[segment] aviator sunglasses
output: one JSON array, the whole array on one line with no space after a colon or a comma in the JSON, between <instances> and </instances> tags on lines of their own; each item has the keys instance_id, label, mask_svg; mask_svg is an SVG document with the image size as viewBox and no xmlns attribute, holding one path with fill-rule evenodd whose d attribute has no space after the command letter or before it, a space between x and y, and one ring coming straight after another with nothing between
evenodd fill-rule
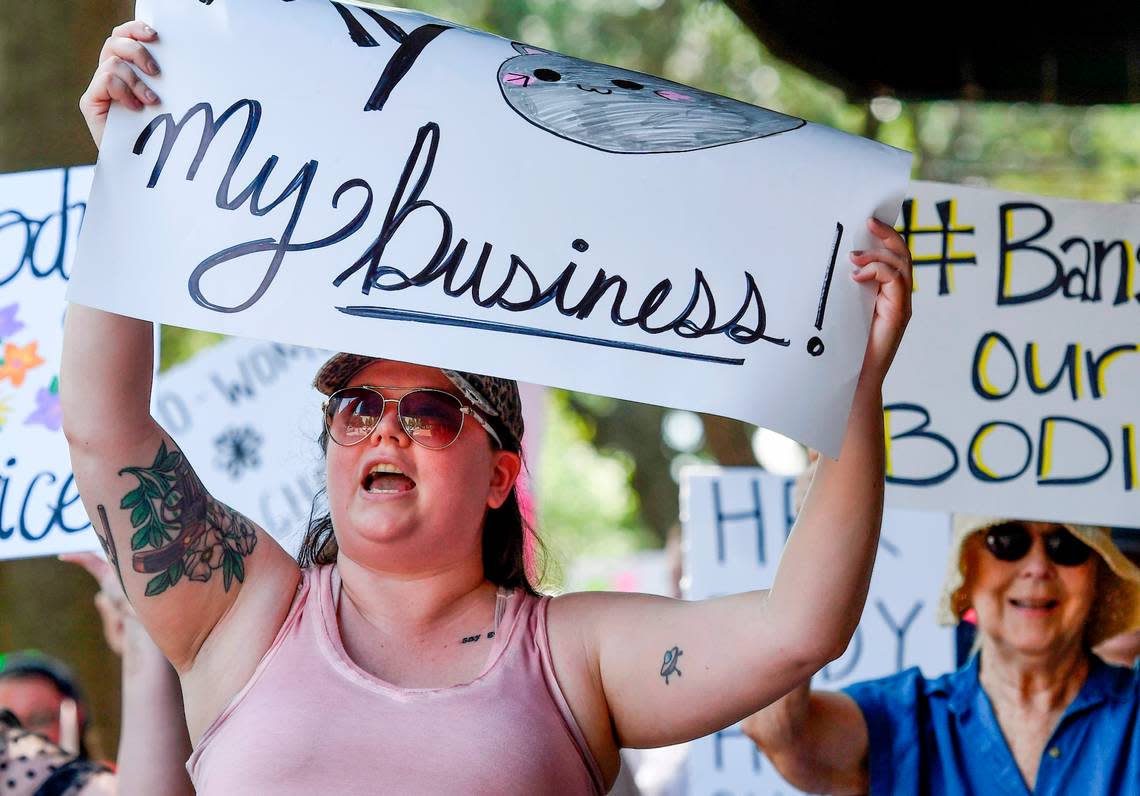
<instances>
[{"instance_id":1,"label":"aviator sunglasses","mask_svg":"<svg viewBox=\"0 0 1140 796\"><path fill-rule=\"evenodd\" d=\"M993 556L1001 561L1010 562L1018 561L1028 554L1033 544L1033 535L1019 524L1007 523L990 528L985 535L985 546ZM1088 560L1092 552L1091 548L1066 529L1043 535L1046 555L1054 564L1065 566L1079 566Z\"/></svg>"},{"instance_id":2,"label":"aviator sunglasses","mask_svg":"<svg viewBox=\"0 0 1140 796\"><path fill-rule=\"evenodd\" d=\"M412 441L428 449L441 450L453 444L460 435L466 417L470 416L485 429L498 447L502 447L501 440L491 425L472 408L466 405L456 396L446 391L432 388L408 388L362 385L343 388L332 393L324 405L324 423L329 436L336 444L347 447L355 445L366 439L379 424L388 403L395 403L400 426ZM407 390L399 399L384 397L379 390Z\"/></svg>"}]
</instances>

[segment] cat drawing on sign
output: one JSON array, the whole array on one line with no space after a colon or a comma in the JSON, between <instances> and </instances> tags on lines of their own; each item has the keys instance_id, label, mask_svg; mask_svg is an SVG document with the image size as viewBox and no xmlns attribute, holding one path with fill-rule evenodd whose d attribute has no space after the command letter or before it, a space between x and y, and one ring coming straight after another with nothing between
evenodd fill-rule
<instances>
[{"instance_id":1,"label":"cat drawing on sign","mask_svg":"<svg viewBox=\"0 0 1140 796\"><path fill-rule=\"evenodd\" d=\"M499 68L499 86L508 104L527 121L557 136L606 152L629 154L662 153L691 151L772 136L798 129L806 124L804 120L637 72L586 61L522 44L512 43L519 55L506 60Z\"/></svg>"}]
</instances>

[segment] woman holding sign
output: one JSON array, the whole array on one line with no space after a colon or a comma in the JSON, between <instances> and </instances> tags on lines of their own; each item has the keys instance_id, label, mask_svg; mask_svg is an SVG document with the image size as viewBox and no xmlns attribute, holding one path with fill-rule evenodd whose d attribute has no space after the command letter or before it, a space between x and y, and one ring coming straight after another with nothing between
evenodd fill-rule
<instances>
[{"instance_id":1,"label":"woman holding sign","mask_svg":"<svg viewBox=\"0 0 1140 796\"><path fill-rule=\"evenodd\" d=\"M907 248L891 226L872 221L869 229L881 243L874 250L852 253L855 280L877 289L873 324L840 459L821 464L771 590L694 603L628 594L537 595L523 561L524 528L515 492L523 425L514 381L347 354L334 355L318 372L314 385L329 397L324 414L329 519L312 527L299 565L253 522L212 498L176 445L150 415L152 324L74 305L68 314L62 377L64 418L80 492L140 618L180 673L194 752L189 765L198 793L531 792L604 793L617 775L620 746L649 747L682 742L722 728L778 698L843 651L858 622L877 545L882 499L884 458L881 387L910 315L911 271ZM144 45L158 34L135 21L116 28L81 106L98 144L112 103L138 109L160 101L140 77L159 71Z\"/></svg>"},{"instance_id":2,"label":"woman holding sign","mask_svg":"<svg viewBox=\"0 0 1140 796\"><path fill-rule=\"evenodd\" d=\"M941 622L953 625L971 608L977 616L976 653L960 671L928 681L915 667L880 680L854 684L841 693L813 692L807 683L744 722L744 728L790 783L809 792L841 794L883 793L1122 794L1140 790L1140 672L1107 665L1089 651L1093 646L1120 633L1140 627L1140 570L1117 549L1107 528L1017 521L960 515L955 518L954 536L940 611Z\"/></svg>"}]
</instances>

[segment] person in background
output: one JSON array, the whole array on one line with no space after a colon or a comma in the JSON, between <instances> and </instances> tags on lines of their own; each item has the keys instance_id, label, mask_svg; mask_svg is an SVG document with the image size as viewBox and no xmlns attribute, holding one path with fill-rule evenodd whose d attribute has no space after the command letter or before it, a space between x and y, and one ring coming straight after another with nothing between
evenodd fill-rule
<instances>
[{"instance_id":1,"label":"person in background","mask_svg":"<svg viewBox=\"0 0 1140 796\"><path fill-rule=\"evenodd\" d=\"M114 776L107 766L89 760L85 738L89 716L87 705L77 681L69 667L60 660L36 651L28 650L0 655L0 794L7 796L108 796L117 792Z\"/></svg>"},{"instance_id":2,"label":"person in background","mask_svg":"<svg viewBox=\"0 0 1140 796\"><path fill-rule=\"evenodd\" d=\"M15 715L9 710L0 707L0 792L7 796L114 796L118 791L112 774L105 768L61 748L41 735L24 729Z\"/></svg>"},{"instance_id":3,"label":"person in background","mask_svg":"<svg viewBox=\"0 0 1140 796\"><path fill-rule=\"evenodd\" d=\"M122 660L122 705L121 728L116 770L119 792L127 796L138 794L161 794L165 796L191 796L195 793L184 765L192 750L185 722L181 690L176 673L142 626L124 593L116 573L107 561L91 553L63 555L60 559L82 566L99 582L100 590L95 597L95 605L101 617L104 635L108 645Z\"/></svg>"},{"instance_id":4,"label":"person in background","mask_svg":"<svg viewBox=\"0 0 1140 796\"><path fill-rule=\"evenodd\" d=\"M60 559L82 566L101 584L95 600L108 646L122 661L122 716L117 771L89 760L83 740L89 716L85 700L70 669L61 661L39 653L25 652L0 656L0 793L4 796L60 796L78 794L85 796L161 794L165 796L192 796L194 792L184 765L192 750L184 719L181 694L176 674L135 616L110 565L93 553L67 554Z\"/></svg>"},{"instance_id":5,"label":"person in background","mask_svg":"<svg viewBox=\"0 0 1140 796\"><path fill-rule=\"evenodd\" d=\"M1140 570L1118 550L1107 528L957 515L939 617L943 624L955 624L972 608L977 622L975 653L959 671L927 680L916 667L879 680L857 683L838 693L810 690L810 681L744 721L743 728L791 785L812 793L851 794L1046 794L1079 793L1090 796L1137 793L1140 786L1140 672L1103 663L1091 650L1103 640L1140 628Z\"/></svg>"},{"instance_id":6,"label":"person in background","mask_svg":"<svg viewBox=\"0 0 1140 796\"><path fill-rule=\"evenodd\" d=\"M0 655L0 707L8 710L17 718L24 729L41 735L53 744L71 753L84 757L88 756L85 740L88 718L88 709L76 679L68 666L58 659L33 650L27 650Z\"/></svg>"}]
</instances>

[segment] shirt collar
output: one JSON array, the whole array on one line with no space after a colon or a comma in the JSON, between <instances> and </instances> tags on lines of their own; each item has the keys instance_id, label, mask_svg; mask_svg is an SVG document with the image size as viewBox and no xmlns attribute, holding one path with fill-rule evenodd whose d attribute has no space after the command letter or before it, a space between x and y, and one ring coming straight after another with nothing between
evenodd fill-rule
<instances>
[{"instance_id":1,"label":"shirt collar","mask_svg":"<svg viewBox=\"0 0 1140 796\"><path fill-rule=\"evenodd\" d=\"M979 674L979 655L976 651L959 670L944 678L944 692L948 697L947 707L952 712L958 714L968 710L975 700L980 689Z\"/></svg>"},{"instance_id":2,"label":"shirt collar","mask_svg":"<svg viewBox=\"0 0 1140 796\"><path fill-rule=\"evenodd\" d=\"M1134 675L1132 670L1107 665L1095 655L1089 655L1089 669L1086 681L1065 712L1069 714L1094 707L1108 700L1118 701L1128 698L1131 692ZM931 692L944 694L948 697L947 708L954 713L962 713L973 705L981 688L979 677L980 653L975 652L959 670L936 681Z\"/></svg>"}]
</instances>

